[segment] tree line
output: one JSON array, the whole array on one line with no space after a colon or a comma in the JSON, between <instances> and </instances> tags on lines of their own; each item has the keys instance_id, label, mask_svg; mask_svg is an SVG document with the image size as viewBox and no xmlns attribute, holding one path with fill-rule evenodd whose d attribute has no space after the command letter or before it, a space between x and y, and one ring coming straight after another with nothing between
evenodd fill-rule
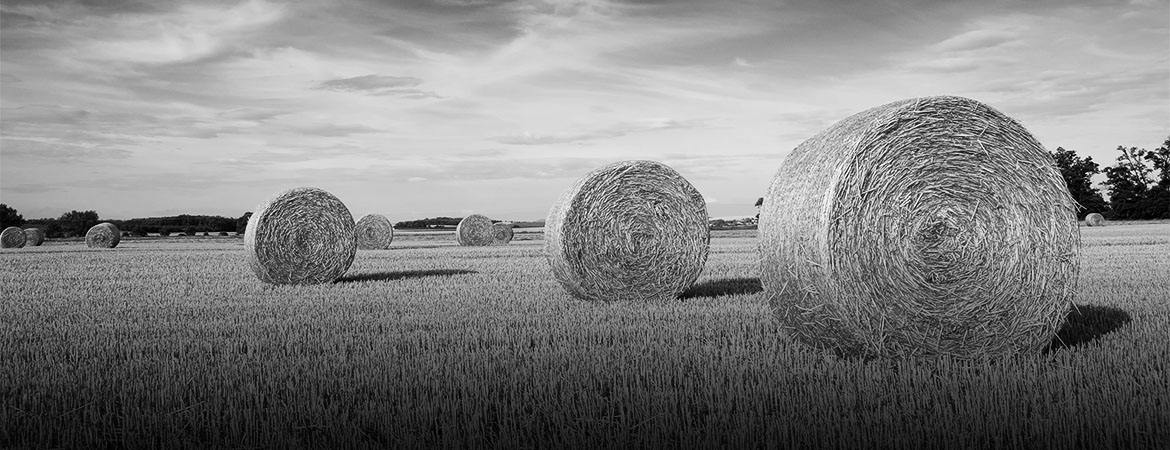
<instances>
[{"instance_id":1,"label":"tree line","mask_svg":"<svg viewBox=\"0 0 1170 450\"><path fill-rule=\"evenodd\" d=\"M1077 217L1082 218L1089 213L1099 213L1110 219L1138 220L1161 219L1170 219L1170 136L1161 146L1153 151L1142 148L1119 146L1115 164L1103 169L1090 157L1080 158L1075 151L1058 147L1052 154L1056 164L1068 186L1070 193L1082 208ZM1091 176L1102 173L1107 177L1103 183L1110 198L1106 199L1100 190L1092 185Z\"/></svg>"},{"instance_id":2,"label":"tree line","mask_svg":"<svg viewBox=\"0 0 1170 450\"><path fill-rule=\"evenodd\" d=\"M236 218L208 215L183 215L163 217L139 218L124 220L107 220L124 233L140 236L151 234L167 235L176 234L193 235L203 233L221 233L234 232L243 234L252 212L247 212L242 217ZM44 218L27 220L14 209L4 204L0 204L0 228L6 228L10 226L41 229L48 238L82 237L93 226L103 222L97 212L92 210L67 212L56 218Z\"/></svg>"}]
</instances>

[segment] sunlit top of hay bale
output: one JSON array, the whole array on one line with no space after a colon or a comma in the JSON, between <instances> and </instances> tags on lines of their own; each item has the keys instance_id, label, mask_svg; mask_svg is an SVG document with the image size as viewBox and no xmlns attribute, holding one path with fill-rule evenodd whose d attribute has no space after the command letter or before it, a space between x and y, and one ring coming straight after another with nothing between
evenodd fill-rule
<instances>
[{"instance_id":1,"label":"sunlit top of hay bale","mask_svg":"<svg viewBox=\"0 0 1170 450\"><path fill-rule=\"evenodd\" d=\"M0 248L21 248L25 246L27 238L24 231L18 227L6 227L0 234Z\"/></svg>"},{"instance_id":2,"label":"sunlit top of hay bale","mask_svg":"<svg viewBox=\"0 0 1170 450\"><path fill-rule=\"evenodd\" d=\"M394 231L393 226L389 220L384 216L379 214L367 214L360 219L356 225L356 233L357 245L358 249L372 250L389 249L394 237Z\"/></svg>"},{"instance_id":3,"label":"sunlit top of hay bale","mask_svg":"<svg viewBox=\"0 0 1170 450\"><path fill-rule=\"evenodd\" d=\"M119 244L121 237L118 229L113 223L105 222L92 226L85 235L85 242L89 248L114 248Z\"/></svg>"},{"instance_id":4,"label":"sunlit top of hay bale","mask_svg":"<svg viewBox=\"0 0 1170 450\"><path fill-rule=\"evenodd\" d=\"M1085 225L1090 227L1105 226L1105 219L1101 214L1097 213L1091 213L1085 216Z\"/></svg>"},{"instance_id":5,"label":"sunlit top of hay bale","mask_svg":"<svg viewBox=\"0 0 1170 450\"><path fill-rule=\"evenodd\" d=\"M673 299L693 284L703 269L708 255L710 235L707 212L702 195L683 177L666 165L651 161L624 161L594 170L573 184L550 210L545 225L546 252L555 277L569 293L581 299L607 301L614 300L654 301Z\"/></svg>"},{"instance_id":6,"label":"sunlit top of hay bale","mask_svg":"<svg viewBox=\"0 0 1170 450\"><path fill-rule=\"evenodd\" d=\"M493 245L504 245L510 243L514 236L513 224L508 222L494 223L492 228L493 234Z\"/></svg>"},{"instance_id":7,"label":"sunlit top of hay bale","mask_svg":"<svg viewBox=\"0 0 1170 450\"><path fill-rule=\"evenodd\" d=\"M456 237L459 244L465 246L486 246L493 244L493 225L490 219L484 215L476 214L471 214L461 220L456 229Z\"/></svg>"},{"instance_id":8,"label":"sunlit top of hay bale","mask_svg":"<svg viewBox=\"0 0 1170 450\"><path fill-rule=\"evenodd\" d=\"M1079 242L1075 203L1047 151L1018 122L979 102L959 97L925 97L895 102L852 115L804 142L787 156L768 188L759 219L760 273L765 293L785 330L802 342L851 354L873 356L950 355L971 358L1039 351L1047 345L1069 310L1077 279Z\"/></svg>"},{"instance_id":9,"label":"sunlit top of hay bale","mask_svg":"<svg viewBox=\"0 0 1170 450\"><path fill-rule=\"evenodd\" d=\"M342 276L352 264L356 251L355 223L348 209L338 198L323 190L310 187L302 187L283 191L260 205L251 216L245 231L244 244L249 265L260 280L274 284L315 284L331 282Z\"/></svg>"},{"instance_id":10,"label":"sunlit top of hay bale","mask_svg":"<svg viewBox=\"0 0 1170 450\"><path fill-rule=\"evenodd\" d=\"M26 246L39 246L43 244L45 237L44 232L38 228L28 228L23 230L26 236Z\"/></svg>"}]
</instances>

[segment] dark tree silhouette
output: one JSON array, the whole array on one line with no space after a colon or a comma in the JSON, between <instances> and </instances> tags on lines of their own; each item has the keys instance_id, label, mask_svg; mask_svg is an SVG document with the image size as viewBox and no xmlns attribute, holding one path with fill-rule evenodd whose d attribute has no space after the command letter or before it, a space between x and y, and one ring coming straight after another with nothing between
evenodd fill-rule
<instances>
[{"instance_id":1,"label":"dark tree silhouette","mask_svg":"<svg viewBox=\"0 0 1170 450\"><path fill-rule=\"evenodd\" d=\"M16 209L12 208L5 204L0 204L0 229L11 227L20 227L26 223L25 219L18 213Z\"/></svg>"},{"instance_id":2,"label":"dark tree silhouette","mask_svg":"<svg viewBox=\"0 0 1170 450\"><path fill-rule=\"evenodd\" d=\"M1101 171L1098 165L1090 157L1082 158L1078 157L1075 151L1058 147L1052 155L1057 166L1067 184L1070 193L1074 199L1082 208L1078 213L1078 218L1082 218L1089 213L1099 213L1108 215L1108 207L1100 191L1092 186L1091 177Z\"/></svg>"}]
</instances>

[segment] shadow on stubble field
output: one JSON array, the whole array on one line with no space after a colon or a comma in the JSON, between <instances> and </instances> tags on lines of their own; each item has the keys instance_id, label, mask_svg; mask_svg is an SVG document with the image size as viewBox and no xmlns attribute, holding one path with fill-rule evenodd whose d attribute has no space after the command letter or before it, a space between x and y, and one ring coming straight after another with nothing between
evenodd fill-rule
<instances>
[{"instance_id":1,"label":"shadow on stubble field","mask_svg":"<svg viewBox=\"0 0 1170 450\"><path fill-rule=\"evenodd\" d=\"M759 278L731 278L715 280L695 284L679 295L678 299L685 299L699 297L714 297L726 295L745 294L750 294L762 292L763 288Z\"/></svg>"},{"instance_id":2,"label":"shadow on stubble field","mask_svg":"<svg viewBox=\"0 0 1170 450\"><path fill-rule=\"evenodd\" d=\"M1131 317L1129 313L1117 307L1082 304L1074 306L1073 310L1068 315L1064 324L1058 331L1045 353L1078 346L1095 340L1106 334L1115 331L1131 321Z\"/></svg>"},{"instance_id":3,"label":"shadow on stubble field","mask_svg":"<svg viewBox=\"0 0 1170 450\"><path fill-rule=\"evenodd\" d=\"M388 281L417 278L443 276L470 274L478 273L477 271L460 269L436 269L432 270L421 270L367 273L361 273L344 276L336 281L336 283L360 282L365 281Z\"/></svg>"}]
</instances>

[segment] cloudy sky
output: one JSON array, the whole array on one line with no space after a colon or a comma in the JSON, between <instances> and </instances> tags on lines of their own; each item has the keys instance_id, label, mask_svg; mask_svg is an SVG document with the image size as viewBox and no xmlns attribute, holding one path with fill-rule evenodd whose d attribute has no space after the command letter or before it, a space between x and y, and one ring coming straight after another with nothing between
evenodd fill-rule
<instances>
[{"instance_id":1,"label":"cloudy sky","mask_svg":"<svg viewBox=\"0 0 1170 450\"><path fill-rule=\"evenodd\" d=\"M54 217L70 210L96 210L103 218L118 219L190 213L236 217L285 187L316 186L336 194L356 216L378 211L393 221L476 212L507 220L542 219L559 193L592 168L624 159L654 159L673 166L705 195L712 216L747 216L786 154L806 138L854 112L907 97L947 94L976 98L1021 121L1047 148L1068 147L1105 165L1114 161L1117 145L1156 148L1170 133L1170 2L1165 0L955 1L923 0L837 1L596 0L574 1L433 0L185 1L132 0L4 1L0 5L0 199L29 218Z\"/></svg>"}]
</instances>

